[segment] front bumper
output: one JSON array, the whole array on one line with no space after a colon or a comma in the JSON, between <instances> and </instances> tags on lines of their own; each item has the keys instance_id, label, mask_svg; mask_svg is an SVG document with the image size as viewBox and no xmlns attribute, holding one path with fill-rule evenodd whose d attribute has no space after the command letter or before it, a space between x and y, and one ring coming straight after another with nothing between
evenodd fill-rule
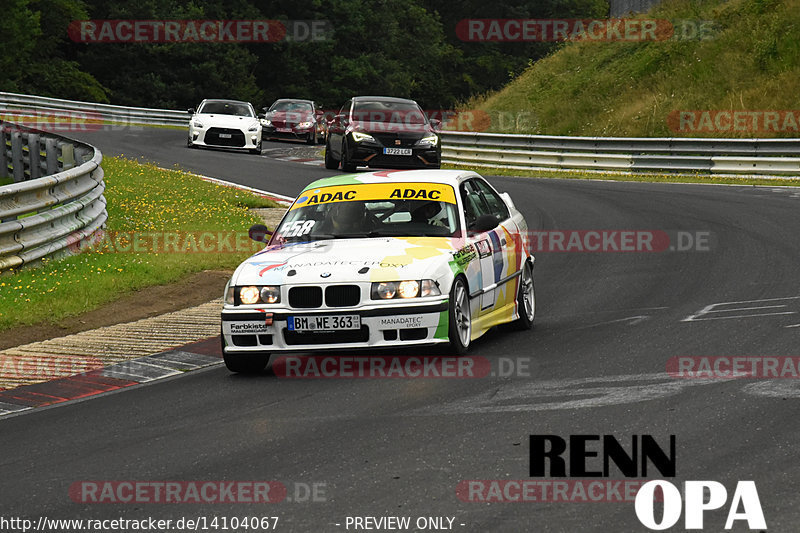
<instances>
[{"instance_id":1,"label":"front bumper","mask_svg":"<svg viewBox=\"0 0 800 533\"><path fill-rule=\"evenodd\" d=\"M369 143L359 143L352 147L350 155L350 162L360 166L365 166L375 168L430 168L439 169L441 162L441 150L437 147L411 147L412 152L411 156L387 155L383 153L384 145Z\"/></svg>"},{"instance_id":2,"label":"front bumper","mask_svg":"<svg viewBox=\"0 0 800 533\"><path fill-rule=\"evenodd\" d=\"M352 308L325 308L296 310L285 308L268 310L272 315L272 325L265 325L265 312L254 308L260 306L234 306L226 304L222 312L222 334L224 338L224 350L226 355L263 355L281 351L306 352L319 350L380 348L396 346L423 345L448 342L448 299L444 297L420 303L399 305L364 305ZM334 332L296 333L288 330L288 316L304 317L322 315L360 315L361 329Z\"/></svg>"},{"instance_id":3,"label":"front bumper","mask_svg":"<svg viewBox=\"0 0 800 533\"><path fill-rule=\"evenodd\" d=\"M203 129L190 127L189 134L189 139L192 144L196 146L202 146L247 149L254 149L259 147L262 135L260 131L251 132L246 130L233 129L227 128L207 128Z\"/></svg>"},{"instance_id":4,"label":"front bumper","mask_svg":"<svg viewBox=\"0 0 800 533\"><path fill-rule=\"evenodd\" d=\"M292 130L287 132L277 132L275 127L263 127L263 134L264 138L290 139L291 140L306 140L310 134L314 135L315 129L312 125L312 127L302 129L292 128Z\"/></svg>"}]
</instances>

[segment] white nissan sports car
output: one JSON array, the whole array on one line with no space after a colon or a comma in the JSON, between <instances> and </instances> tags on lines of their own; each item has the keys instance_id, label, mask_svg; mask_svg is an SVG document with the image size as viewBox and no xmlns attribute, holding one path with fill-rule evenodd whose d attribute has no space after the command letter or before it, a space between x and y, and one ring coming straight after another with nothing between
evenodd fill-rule
<instances>
[{"instance_id":1,"label":"white nissan sports car","mask_svg":"<svg viewBox=\"0 0 800 533\"><path fill-rule=\"evenodd\" d=\"M191 108L187 110L191 117L188 130L188 147L208 146L229 148L246 149L252 153L261 154L262 126L252 105L248 102L229 100L205 99L197 109Z\"/></svg>"},{"instance_id":2,"label":"white nissan sports car","mask_svg":"<svg viewBox=\"0 0 800 533\"><path fill-rule=\"evenodd\" d=\"M226 367L235 372L258 372L266 366L272 353L450 343L455 353L464 353L472 341L497 324L515 321L522 328L531 328L535 309L533 265L526 222L507 193L499 193L475 172L452 170L391 170L331 177L313 182L296 198L265 248L238 266L227 285L222 313L222 346ZM250 229L252 238L266 241L267 228L258 224Z\"/></svg>"}]
</instances>

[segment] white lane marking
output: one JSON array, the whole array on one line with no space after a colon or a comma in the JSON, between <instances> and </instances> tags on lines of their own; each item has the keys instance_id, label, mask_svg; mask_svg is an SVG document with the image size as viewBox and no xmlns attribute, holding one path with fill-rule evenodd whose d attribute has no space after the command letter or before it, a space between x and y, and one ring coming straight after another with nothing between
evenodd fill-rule
<instances>
[{"instance_id":1,"label":"white lane marking","mask_svg":"<svg viewBox=\"0 0 800 533\"><path fill-rule=\"evenodd\" d=\"M793 328L800 327L800 324L792 324L794 325L790 325L784 326L787 328Z\"/></svg>"},{"instance_id":2,"label":"white lane marking","mask_svg":"<svg viewBox=\"0 0 800 533\"><path fill-rule=\"evenodd\" d=\"M750 395L773 398L800 398L800 380L794 379L782 379L780 380L773 380L761 381L745 385L741 390Z\"/></svg>"},{"instance_id":3,"label":"white lane marking","mask_svg":"<svg viewBox=\"0 0 800 533\"><path fill-rule=\"evenodd\" d=\"M725 306L745 304L760 304L764 303L786 301L790 303L793 301L800 300L800 296L766 299L724 302L711 304L706 306L697 312L686 317L681 322L730 319L794 314L798 311L788 311L756 313L741 314L726 316L705 316L714 313L721 313L747 311L755 311L767 309L778 309L787 308L789 304L773 305L754 305L741 307L727 308Z\"/></svg>"},{"instance_id":4,"label":"white lane marking","mask_svg":"<svg viewBox=\"0 0 800 533\"><path fill-rule=\"evenodd\" d=\"M500 388L412 411L412 415L463 414L480 414L506 412L521 412L589 408L635 403L674 396L690 387L730 381L722 379L675 379L664 373L653 373L588 378L547 380L541 381L514 381L503 383Z\"/></svg>"}]
</instances>

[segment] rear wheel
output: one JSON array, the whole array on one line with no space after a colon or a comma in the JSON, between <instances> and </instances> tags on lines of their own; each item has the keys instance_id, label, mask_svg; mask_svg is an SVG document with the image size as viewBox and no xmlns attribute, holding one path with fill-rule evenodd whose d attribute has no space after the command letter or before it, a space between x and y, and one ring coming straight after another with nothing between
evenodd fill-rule
<instances>
[{"instance_id":1,"label":"rear wheel","mask_svg":"<svg viewBox=\"0 0 800 533\"><path fill-rule=\"evenodd\" d=\"M522 271L517 297L517 305L519 317L515 322L517 328L523 330L531 329L533 325L535 313L535 295L533 275L531 264L526 261Z\"/></svg>"},{"instance_id":2,"label":"rear wheel","mask_svg":"<svg viewBox=\"0 0 800 533\"><path fill-rule=\"evenodd\" d=\"M350 162L349 155L347 150L347 146L343 142L341 156L342 158L341 163L343 171L348 172L355 172L358 166Z\"/></svg>"},{"instance_id":3,"label":"rear wheel","mask_svg":"<svg viewBox=\"0 0 800 533\"><path fill-rule=\"evenodd\" d=\"M471 315L468 290L466 283L462 277L457 277L450 292L449 319L449 338L452 349L456 354L460 355L466 353L469 347L471 339Z\"/></svg>"},{"instance_id":4,"label":"rear wheel","mask_svg":"<svg viewBox=\"0 0 800 533\"><path fill-rule=\"evenodd\" d=\"M326 143L325 154L325 166L327 169L334 170L339 167L339 161L334 158L331 150L330 143Z\"/></svg>"}]
</instances>

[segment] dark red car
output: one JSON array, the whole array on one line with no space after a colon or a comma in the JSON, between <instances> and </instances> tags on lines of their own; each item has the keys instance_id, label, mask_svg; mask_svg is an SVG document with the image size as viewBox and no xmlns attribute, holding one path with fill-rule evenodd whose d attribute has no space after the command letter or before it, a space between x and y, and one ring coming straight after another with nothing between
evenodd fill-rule
<instances>
[{"instance_id":1,"label":"dark red car","mask_svg":"<svg viewBox=\"0 0 800 533\"><path fill-rule=\"evenodd\" d=\"M327 123L322 112L313 101L300 99L278 99L268 108L263 108L265 114L260 117L262 122L262 138L267 139L273 138L282 139L304 140L310 145L324 142L327 135Z\"/></svg>"}]
</instances>

